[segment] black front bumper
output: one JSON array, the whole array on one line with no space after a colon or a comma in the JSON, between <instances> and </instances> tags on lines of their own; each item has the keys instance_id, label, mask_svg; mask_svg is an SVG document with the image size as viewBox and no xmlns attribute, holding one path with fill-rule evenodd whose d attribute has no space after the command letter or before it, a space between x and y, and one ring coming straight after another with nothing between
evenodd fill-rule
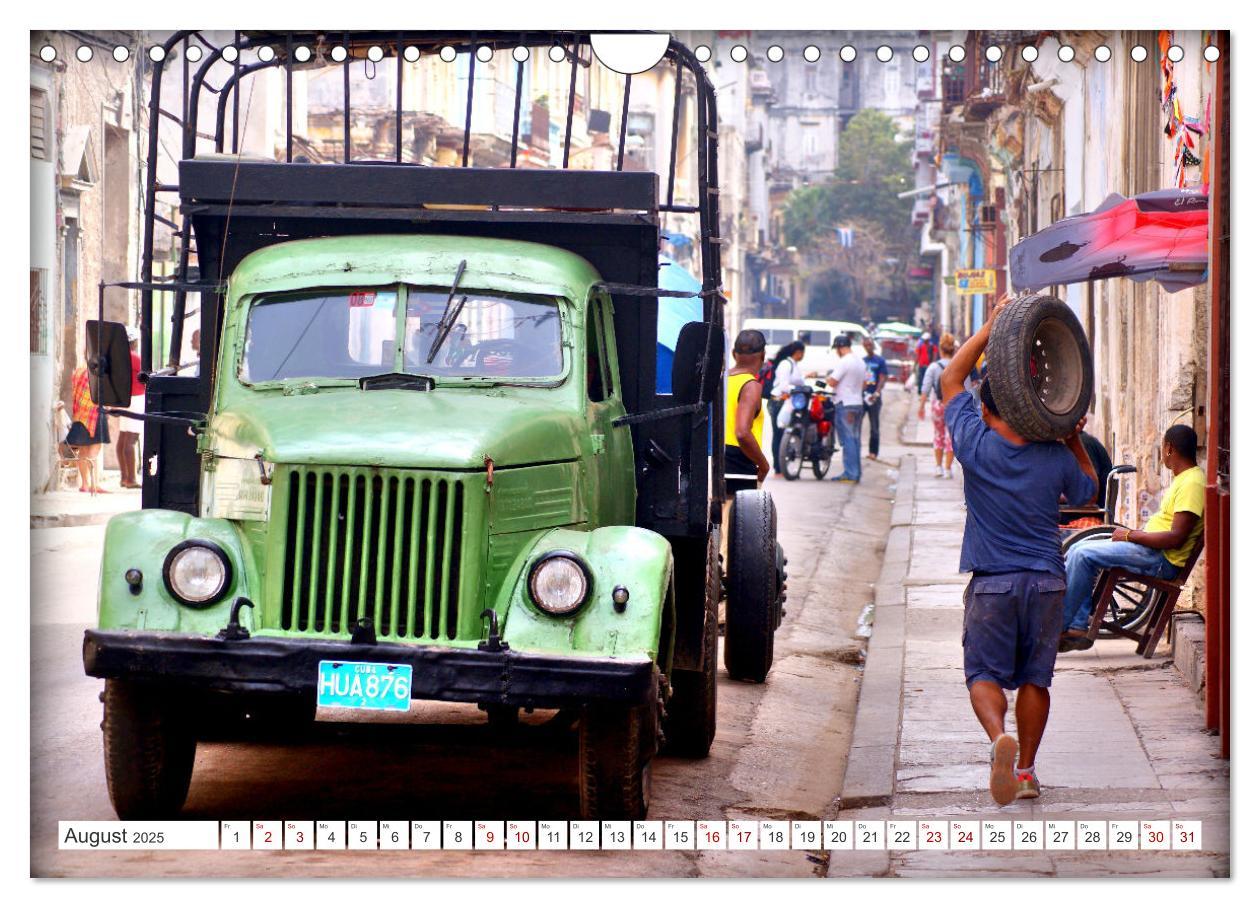
<instances>
[{"instance_id":1,"label":"black front bumper","mask_svg":"<svg viewBox=\"0 0 1260 908\"><path fill-rule=\"evenodd\" d=\"M412 665L412 699L419 699L546 708L560 708L595 703L644 704L656 698L655 669L652 661L570 657L503 650L499 652L388 643L369 645L321 639L294 639L256 636L240 641L164 633L88 629L85 634L83 652L85 671L90 676L153 682L201 690L261 694L315 694L319 661L394 663Z\"/></svg>"}]
</instances>

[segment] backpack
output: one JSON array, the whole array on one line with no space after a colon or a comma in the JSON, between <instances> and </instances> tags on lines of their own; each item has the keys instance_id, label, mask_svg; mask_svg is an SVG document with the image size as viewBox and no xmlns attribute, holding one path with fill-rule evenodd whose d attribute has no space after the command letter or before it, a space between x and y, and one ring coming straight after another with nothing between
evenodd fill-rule
<instances>
[{"instance_id":1,"label":"backpack","mask_svg":"<svg viewBox=\"0 0 1260 908\"><path fill-rule=\"evenodd\" d=\"M762 383L762 398L768 400L772 398L772 391L775 375L775 366L771 361L765 361L758 371L756 376L756 380Z\"/></svg>"},{"instance_id":2,"label":"backpack","mask_svg":"<svg viewBox=\"0 0 1260 908\"><path fill-rule=\"evenodd\" d=\"M933 389L937 400L943 400L941 381L944 369L938 370L934 380ZM971 383L973 387L977 387L980 380L980 376L978 370L973 368L966 379Z\"/></svg>"}]
</instances>

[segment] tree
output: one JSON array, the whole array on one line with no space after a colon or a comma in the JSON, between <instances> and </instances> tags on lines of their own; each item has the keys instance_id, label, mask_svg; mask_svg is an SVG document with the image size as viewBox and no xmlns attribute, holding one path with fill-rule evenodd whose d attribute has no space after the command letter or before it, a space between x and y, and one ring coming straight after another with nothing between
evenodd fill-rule
<instances>
[{"instance_id":1,"label":"tree","mask_svg":"<svg viewBox=\"0 0 1260 908\"><path fill-rule=\"evenodd\" d=\"M852 277L858 310L866 312L868 298L877 295L888 297L899 295L895 288L904 288L906 267L918 259L917 236L911 224L912 199L899 199L897 195L913 185L910 143L897 141L896 127L891 118L878 111L866 108L852 117L838 139L836 170L826 183L800 188L790 195L783 216L783 234L787 244L797 247L802 253L808 272L815 274L835 270ZM840 245L835 228L852 227L852 245Z\"/></svg>"}]
</instances>

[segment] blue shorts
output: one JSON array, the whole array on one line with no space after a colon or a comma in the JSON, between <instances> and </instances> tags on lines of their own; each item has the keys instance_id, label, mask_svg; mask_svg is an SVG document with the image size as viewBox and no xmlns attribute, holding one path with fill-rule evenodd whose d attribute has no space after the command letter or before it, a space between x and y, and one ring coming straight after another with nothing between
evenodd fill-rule
<instances>
[{"instance_id":1,"label":"blue shorts","mask_svg":"<svg viewBox=\"0 0 1260 908\"><path fill-rule=\"evenodd\" d=\"M973 577L964 594L963 646L966 681L968 687L978 681L990 681L1013 691L1026 684L1050 688L1061 631L1065 582L1063 578L1047 572L1024 571Z\"/></svg>"}]
</instances>

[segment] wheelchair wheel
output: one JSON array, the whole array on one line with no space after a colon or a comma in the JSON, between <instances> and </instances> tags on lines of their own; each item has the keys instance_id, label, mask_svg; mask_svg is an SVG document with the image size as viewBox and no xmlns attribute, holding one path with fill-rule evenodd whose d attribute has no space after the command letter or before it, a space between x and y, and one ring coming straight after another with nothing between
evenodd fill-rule
<instances>
[{"instance_id":1,"label":"wheelchair wheel","mask_svg":"<svg viewBox=\"0 0 1260 908\"><path fill-rule=\"evenodd\" d=\"M1135 630L1147 620L1154 604L1155 590L1142 584L1121 583L1116 585L1114 593L1107 607L1106 619L1115 623L1127 630ZM1061 551L1065 556L1072 545L1091 539L1109 539L1117 527L1112 524L1101 524L1070 532L1061 542ZM1118 636L1104 626L1099 629L1098 638L1103 639L1112 639Z\"/></svg>"}]
</instances>

